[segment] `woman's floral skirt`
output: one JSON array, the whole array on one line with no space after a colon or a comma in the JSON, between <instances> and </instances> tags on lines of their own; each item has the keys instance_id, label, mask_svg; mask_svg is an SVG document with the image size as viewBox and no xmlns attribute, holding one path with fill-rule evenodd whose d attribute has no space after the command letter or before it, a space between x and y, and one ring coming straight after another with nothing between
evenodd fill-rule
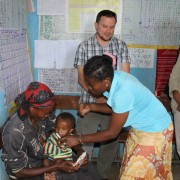
<instances>
[{"instance_id":1,"label":"woman's floral skirt","mask_svg":"<svg viewBox=\"0 0 180 180\"><path fill-rule=\"evenodd\" d=\"M131 129L130 130L126 143L122 162L120 171L119 180L173 180L171 168L172 156L172 150L173 128L173 124L171 123L167 129L161 132L157 133L149 133Z\"/></svg>"}]
</instances>

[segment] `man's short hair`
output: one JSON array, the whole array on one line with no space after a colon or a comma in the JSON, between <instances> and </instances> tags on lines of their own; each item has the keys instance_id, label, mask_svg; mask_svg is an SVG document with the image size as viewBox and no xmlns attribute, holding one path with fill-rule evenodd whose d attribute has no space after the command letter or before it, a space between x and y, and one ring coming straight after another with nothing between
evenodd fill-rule
<instances>
[{"instance_id":1,"label":"man's short hair","mask_svg":"<svg viewBox=\"0 0 180 180\"><path fill-rule=\"evenodd\" d=\"M117 17L116 13L110 10L103 10L101 11L97 14L96 21L97 24L100 20L102 16L110 17L111 19L111 17L115 18L115 19L117 23Z\"/></svg>"}]
</instances>

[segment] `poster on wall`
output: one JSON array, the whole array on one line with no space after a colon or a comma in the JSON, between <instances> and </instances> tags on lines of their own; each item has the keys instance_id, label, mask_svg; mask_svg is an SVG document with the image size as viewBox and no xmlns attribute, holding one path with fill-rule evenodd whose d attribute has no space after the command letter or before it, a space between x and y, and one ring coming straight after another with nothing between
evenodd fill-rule
<instances>
[{"instance_id":1,"label":"poster on wall","mask_svg":"<svg viewBox=\"0 0 180 180\"><path fill-rule=\"evenodd\" d=\"M153 49L137 48L128 48L129 52L129 54L131 61L130 67L133 68L153 68L154 66L154 60L155 50Z\"/></svg>"},{"instance_id":2,"label":"poster on wall","mask_svg":"<svg viewBox=\"0 0 180 180\"><path fill-rule=\"evenodd\" d=\"M59 69L64 68L73 68L74 66L74 59L76 51L77 48L81 41L79 40L61 40L57 41L43 40L35 40L35 62L34 67L37 68L55 68ZM46 51L43 50L46 49Z\"/></svg>"},{"instance_id":3,"label":"poster on wall","mask_svg":"<svg viewBox=\"0 0 180 180\"><path fill-rule=\"evenodd\" d=\"M24 91L29 83L33 80L30 61L29 59L28 52L26 31L25 29L17 30L4 29L0 30L0 67L0 83L2 84L3 81L3 88L5 91L5 104L7 105L14 101L14 99L20 92Z\"/></svg>"},{"instance_id":4,"label":"poster on wall","mask_svg":"<svg viewBox=\"0 0 180 180\"><path fill-rule=\"evenodd\" d=\"M179 50L177 49L173 50L175 49L168 50L166 49L161 49L157 50L157 62L156 75L156 79L155 92L157 96L161 96L161 93L168 89L168 86L170 74L174 65L176 62Z\"/></svg>"},{"instance_id":5,"label":"poster on wall","mask_svg":"<svg viewBox=\"0 0 180 180\"><path fill-rule=\"evenodd\" d=\"M11 28L26 28L26 20L25 1L23 0L0 0L0 28L6 28L4 29Z\"/></svg>"},{"instance_id":6,"label":"poster on wall","mask_svg":"<svg viewBox=\"0 0 180 180\"><path fill-rule=\"evenodd\" d=\"M51 90L56 93L60 92L61 93L80 93L81 89L80 85L76 82L78 82L78 77L77 70L74 68L64 68L60 69L50 68L47 69L43 68L39 68L38 75L40 83L41 82L45 84L50 87L51 87Z\"/></svg>"},{"instance_id":7,"label":"poster on wall","mask_svg":"<svg viewBox=\"0 0 180 180\"><path fill-rule=\"evenodd\" d=\"M179 21L180 17L179 9L180 5L180 1L178 0L173 1L167 0L147 0L145 1L141 0L125 0L123 1L122 30L122 37L124 41L128 44L137 44L156 45L160 45L179 46L180 38L179 33L180 35L180 25Z\"/></svg>"},{"instance_id":8,"label":"poster on wall","mask_svg":"<svg viewBox=\"0 0 180 180\"><path fill-rule=\"evenodd\" d=\"M118 19L115 30L115 34L121 34L121 25L122 5L122 1L120 0L114 0L104 1L106 0L98 1L94 0L88 1L83 1L85 0L79 1L69 0L68 9L68 18L67 27L68 33L95 33L94 24L95 21L97 13L104 9L108 9L111 10L117 14L117 19Z\"/></svg>"}]
</instances>

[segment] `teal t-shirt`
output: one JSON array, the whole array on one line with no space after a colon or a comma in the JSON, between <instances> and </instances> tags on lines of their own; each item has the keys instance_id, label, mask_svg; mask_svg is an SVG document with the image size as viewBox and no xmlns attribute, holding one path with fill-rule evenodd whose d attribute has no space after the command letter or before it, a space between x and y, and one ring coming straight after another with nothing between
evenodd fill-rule
<instances>
[{"instance_id":1,"label":"teal t-shirt","mask_svg":"<svg viewBox=\"0 0 180 180\"><path fill-rule=\"evenodd\" d=\"M130 126L134 128L135 129L140 130L146 132L158 132L163 130L167 128L171 122L171 118L169 114L166 110L162 103L156 98L152 92L141 83L133 76L130 74L126 73L122 71L115 71L114 73L114 77L112 82L110 92L105 92L104 95L108 98L107 103L112 109L114 113L120 113L129 112L129 115L125 124L124 123L124 127Z\"/></svg>"}]
</instances>

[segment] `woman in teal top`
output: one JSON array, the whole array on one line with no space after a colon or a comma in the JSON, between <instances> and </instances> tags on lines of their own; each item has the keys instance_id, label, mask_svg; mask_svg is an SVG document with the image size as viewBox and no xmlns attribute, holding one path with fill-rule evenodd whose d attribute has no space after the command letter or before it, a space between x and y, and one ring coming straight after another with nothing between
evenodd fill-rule
<instances>
[{"instance_id":1,"label":"woman in teal top","mask_svg":"<svg viewBox=\"0 0 180 180\"><path fill-rule=\"evenodd\" d=\"M106 55L95 56L88 60L84 68L84 78L88 86L89 92L94 96L99 96L104 95L107 99L107 103L101 104L81 104L79 107L79 112L82 116L91 111L101 113L112 114L110 123L108 128L109 129L92 134L75 136L70 136L63 138L62 142L66 143L67 146L73 146L80 143L99 142L105 141L116 138L119 134L122 128L127 126L131 126L125 147L122 164L120 171L119 178L121 180L148 179L154 180L159 179L172 179L171 165L172 155L173 124L172 123L171 118L165 108L159 100L143 85L133 76L124 72L118 71L114 71L112 65L112 58Z\"/></svg>"},{"instance_id":2,"label":"woman in teal top","mask_svg":"<svg viewBox=\"0 0 180 180\"><path fill-rule=\"evenodd\" d=\"M124 125L124 127L130 126L138 130L144 131L147 132L157 132L161 131L165 129L170 125L171 119L168 113L160 101L158 101L156 97L144 86L133 76L122 71L115 71L114 73L114 77L112 82L110 92L107 91L103 94L108 98L107 103L112 109L114 113L122 113L129 112L128 115L127 119Z\"/></svg>"}]
</instances>

